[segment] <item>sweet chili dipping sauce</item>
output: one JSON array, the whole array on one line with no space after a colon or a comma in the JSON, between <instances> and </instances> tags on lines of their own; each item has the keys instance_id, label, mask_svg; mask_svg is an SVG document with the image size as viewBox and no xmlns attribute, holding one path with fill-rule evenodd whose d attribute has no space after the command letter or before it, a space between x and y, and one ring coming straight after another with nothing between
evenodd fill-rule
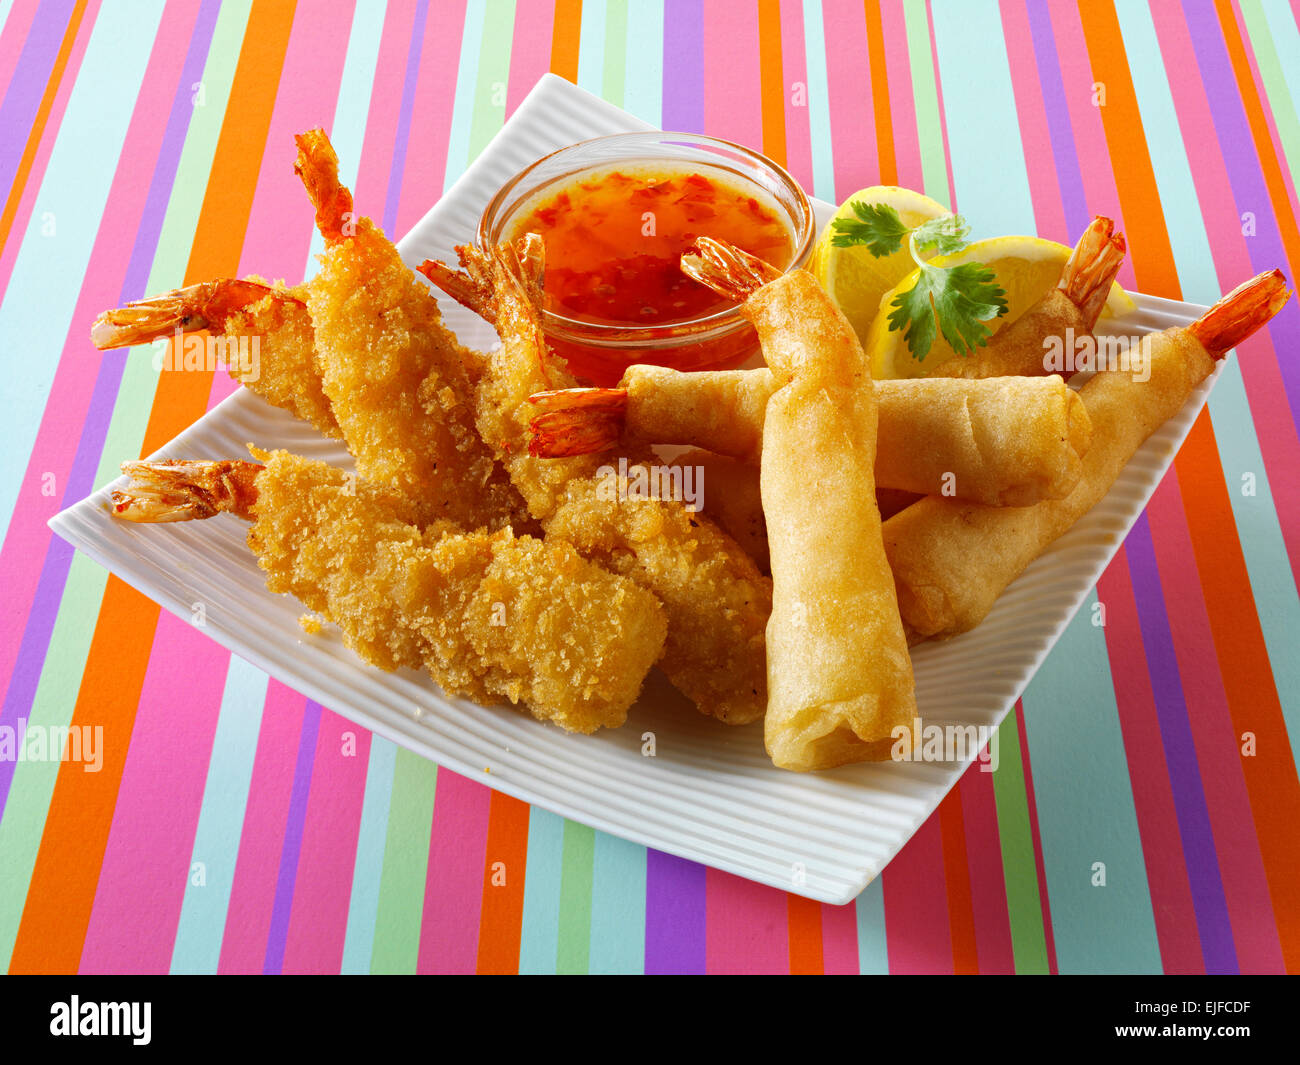
<instances>
[{"instance_id":1,"label":"sweet chili dipping sauce","mask_svg":"<svg viewBox=\"0 0 1300 1065\"><path fill-rule=\"evenodd\" d=\"M546 249L545 292L547 309L577 324L567 340L550 333L551 347L567 359L573 372L598 384L614 384L629 363L646 362L686 369L723 368L739 365L756 350L756 337L748 325L723 337L682 344L695 320L734 308L735 304L681 273L680 257L700 235L731 243L785 270L794 255L790 225L774 201L721 170L700 166L678 169L660 163L651 171L626 166L583 172L542 192L512 223L512 237L535 231L544 238ZM599 347L582 343L583 324L641 330L652 328L666 343L624 347Z\"/></svg>"}]
</instances>

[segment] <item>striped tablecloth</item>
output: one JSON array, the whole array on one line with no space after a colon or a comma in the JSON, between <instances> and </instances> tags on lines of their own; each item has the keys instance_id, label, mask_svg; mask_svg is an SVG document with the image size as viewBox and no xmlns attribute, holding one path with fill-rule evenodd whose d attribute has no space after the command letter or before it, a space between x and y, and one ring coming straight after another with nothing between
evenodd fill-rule
<instances>
[{"instance_id":1,"label":"striped tablecloth","mask_svg":"<svg viewBox=\"0 0 1300 1065\"><path fill-rule=\"evenodd\" d=\"M552 70L659 126L736 139L782 161L812 194L836 201L877 182L916 187L967 214L979 236L1030 232L1068 243L1096 212L1117 218L1132 250L1120 282L1148 293L1207 303L1257 270L1300 266L1293 169L1300 156L1300 34L1295 0L974 0L644 0L394 0L356 4L271 0L0 0L0 410L6 442L0 458L0 956L11 971L1214 972L1300 970L1300 609L1294 571L1300 559L1300 309L1294 299L1270 328L1240 347L1161 489L1003 729L998 772L970 772L884 873L849 907L826 907L614 839L500 795L363 733L349 750L344 719L261 674L50 536L47 518L113 477L119 462L156 449L231 391L225 376L153 370L150 348L99 355L86 337L97 311L183 283L252 272L299 281L319 248L291 163L293 131L329 127L360 206L401 235L474 158L541 74ZM68 724L103 729L94 762L51 761L26 741Z\"/></svg>"}]
</instances>

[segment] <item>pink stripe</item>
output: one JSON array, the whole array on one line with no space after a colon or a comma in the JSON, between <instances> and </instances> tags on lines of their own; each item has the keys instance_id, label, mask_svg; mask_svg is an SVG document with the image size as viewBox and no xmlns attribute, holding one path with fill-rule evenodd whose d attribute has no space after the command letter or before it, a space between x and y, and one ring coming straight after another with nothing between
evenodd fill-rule
<instances>
[{"instance_id":1,"label":"pink stripe","mask_svg":"<svg viewBox=\"0 0 1300 1065\"><path fill-rule=\"evenodd\" d=\"M405 79L410 37L413 30L416 4L412 0L390 0L381 38L356 185L354 190L357 213L382 220L384 215Z\"/></svg>"},{"instance_id":2,"label":"pink stripe","mask_svg":"<svg viewBox=\"0 0 1300 1065\"><path fill-rule=\"evenodd\" d=\"M6 243L0 257L0 294L6 291L20 249L23 243L22 237L27 231L34 207L68 102L90 39L100 6L99 0L91 0L84 14L65 68L39 144L20 199ZM165 123L166 113L162 117Z\"/></svg>"},{"instance_id":3,"label":"pink stripe","mask_svg":"<svg viewBox=\"0 0 1300 1065\"><path fill-rule=\"evenodd\" d=\"M1147 507L1171 633L1202 781L1239 964L1244 972L1285 972L1284 963L1243 771L1239 744L1223 685L1175 470L1171 470Z\"/></svg>"},{"instance_id":4,"label":"pink stripe","mask_svg":"<svg viewBox=\"0 0 1300 1065\"><path fill-rule=\"evenodd\" d=\"M40 0L18 0L12 8L0 34L0 87L0 95L7 93L18 61L39 5Z\"/></svg>"},{"instance_id":5,"label":"pink stripe","mask_svg":"<svg viewBox=\"0 0 1300 1065\"><path fill-rule=\"evenodd\" d=\"M1122 213L1100 109L1092 104L1094 79L1085 37L1077 7L1071 0L1049 0L1052 26L1085 195L1090 213L1104 215L1115 220L1117 229L1123 231ZM1126 259L1119 275L1120 284L1131 289L1136 287L1131 259Z\"/></svg>"},{"instance_id":6,"label":"pink stripe","mask_svg":"<svg viewBox=\"0 0 1300 1065\"><path fill-rule=\"evenodd\" d=\"M84 945L79 971L87 973L167 973L188 874L210 752L221 703L228 654L206 636L204 630L163 611L160 618L131 735L104 735L104 745L129 745Z\"/></svg>"},{"instance_id":7,"label":"pink stripe","mask_svg":"<svg viewBox=\"0 0 1300 1065\"><path fill-rule=\"evenodd\" d=\"M786 168L804 189L813 189L813 178L809 108L807 98L807 72L802 3L788 2L780 5L780 15L783 80L781 88L784 97ZM802 106L794 106L792 87L797 83L804 87L805 101Z\"/></svg>"},{"instance_id":8,"label":"pink stripe","mask_svg":"<svg viewBox=\"0 0 1300 1065\"><path fill-rule=\"evenodd\" d=\"M929 973L952 974L954 970L939 815L937 810L922 826L881 874L884 903L889 972L906 974Z\"/></svg>"},{"instance_id":9,"label":"pink stripe","mask_svg":"<svg viewBox=\"0 0 1300 1065\"><path fill-rule=\"evenodd\" d=\"M757 12L752 0L718 0L704 6L704 108L705 130L708 134L748 146L762 146L760 47Z\"/></svg>"},{"instance_id":10,"label":"pink stripe","mask_svg":"<svg viewBox=\"0 0 1300 1065\"><path fill-rule=\"evenodd\" d=\"M338 973L341 967L356 849L366 780L371 734L326 709L321 716L294 889L294 895L282 968L283 973Z\"/></svg>"},{"instance_id":11,"label":"pink stripe","mask_svg":"<svg viewBox=\"0 0 1300 1065\"><path fill-rule=\"evenodd\" d=\"M39 561L45 555L51 535L47 522L67 501L60 498L69 479L94 390L98 355L87 339L86 326L99 312L118 303L129 258L122 250L132 248L148 194L153 161L158 158L169 115L166 107L154 106L157 100L170 98L183 66L198 10L197 0L167 7L156 38L92 250L23 484L36 486L46 472L53 472L58 493L50 498L35 490L19 494L0 556L0 584L6 591L6 609L0 612L0 691L8 688L41 572ZM64 76L70 85L73 73Z\"/></svg>"},{"instance_id":12,"label":"pink stripe","mask_svg":"<svg viewBox=\"0 0 1300 1065\"><path fill-rule=\"evenodd\" d=\"M437 775L434 810L417 967L419 973L450 974L475 973L489 814L490 789L440 767Z\"/></svg>"},{"instance_id":13,"label":"pink stripe","mask_svg":"<svg viewBox=\"0 0 1300 1065\"><path fill-rule=\"evenodd\" d=\"M509 118L539 78L549 71L554 23L554 5L552 0L517 0L516 5L506 102L506 118Z\"/></svg>"},{"instance_id":14,"label":"pink stripe","mask_svg":"<svg viewBox=\"0 0 1300 1065\"><path fill-rule=\"evenodd\" d=\"M856 190L880 183L879 163L871 86L870 65L863 0L827 0L824 12L826 61L832 141L835 148L835 187L837 200L842 200Z\"/></svg>"},{"instance_id":15,"label":"pink stripe","mask_svg":"<svg viewBox=\"0 0 1300 1065\"><path fill-rule=\"evenodd\" d=\"M443 1L430 6L419 64L411 127L413 134L408 141L395 227L394 240L407 233L442 196L447 166L448 145L455 102L459 60L465 13L464 0L455 3Z\"/></svg>"},{"instance_id":16,"label":"pink stripe","mask_svg":"<svg viewBox=\"0 0 1300 1065\"><path fill-rule=\"evenodd\" d=\"M976 941L978 969L980 973L1014 974L1015 967L995 798L991 773L985 772L978 765L965 772L960 783L960 796Z\"/></svg>"},{"instance_id":17,"label":"pink stripe","mask_svg":"<svg viewBox=\"0 0 1300 1065\"><path fill-rule=\"evenodd\" d=\"M1300 574L1300 483L1294 473L1300 469L1300 437L1291 414L1276 350L1269 330L1262 330L1237 350L1244 383L1255 426L1269 426L1269 432L1256 432L1268 476L1269 486L1293 571ZM1187 153L1199 204L1234 205L1235 198L1221 152L1193 150L1214 126L1185 21L1157 6L1152 14L1184 143L1192 147ZM1201 210L1219 284L1225 292L1254 271L1236 210Z\"/></svg>"},{"instance_id":18,"label":"pink stripe","mask_svg":"<svg viewBox=\"0 0 1300 1065\"><path fill-rule=\"evenodd\" d=\"M706 871L705 928L706 972L710 974L790 974L787 894L713 869Z\"/></svg>"},{"instance_id":19,"label":"pink stripe","mask_svg":"<svg viewBox=\"0 0 1300 1065\"><path fill-rule=\"evenodd\" d=\"M841 906L823 905L822 911L823 967L825 975L859 975L859 950L855 903Z\"/></svg>"},{"instance_id":20,"label":"pink stripe","mask_svg":"<svg viewBox=\"0 0 1300 1065\"><path fill-rule=\"evenodd\" d=\"M306 699L272 678L269 684L240 839L218 968L219 973L262 973L265 960L268 938Z\"/></svg>"},{"instance_id":21,"label":"pink stripe","mask_svg":"<svg viewBox=\"0 0 1300 1065\"><path fill-rule=\"evenodd\" d=\"M889 85L894 147L899 184L905 188L918 189L923 188L923 174L904 11L902 0L880 0L882 31Z\"/></svg>"},{"instance_id":22,"label":"pink stripe","mask_svg":"<svg viewBox=\"0 0 1300 1065\"><path fill-rule=\"evenodd\" d=\"M328 129L336 105L352 20L351 10L345 5L301 6L296 11L270 122L240 258L239 275L251 273L296 284L302 279L313 230L313 213L302 184L292 168L296 157L295 134L318 126ZM229 375L223 372L214 374L208 409L239 388Z\"/></svg>"},{"instance_id":23,"label":"pink stripe","mask_svg":"<svg viewBox=\"0 0 1300 1065\"><path fill-rule=\"evenodd\" d=\"M1153 695L1126 555L1122 547L1098 583L1098 599L1106 610L1104 631L1142 849L1164 973L1199 974L1205 971L1194 906L1189 885L1170 777L1165 762L1163 741Z\"/></svg>"},{"instance_id":24,"label":"pink stripe","mask_svg":"<svg viewBox=\"0 0 1300 1065\"><path fill-rule=\"evenodd\" d=\"M1070 241L1047 118L1032 45L1032 33L1024 0L1000 0L1005 39L1009 42L1021 42L1021 47L1008 47L1008 59L1025 157L1025 167L1034 211L1036 234L1066 243Z\"/></svg>"}]
</instances>

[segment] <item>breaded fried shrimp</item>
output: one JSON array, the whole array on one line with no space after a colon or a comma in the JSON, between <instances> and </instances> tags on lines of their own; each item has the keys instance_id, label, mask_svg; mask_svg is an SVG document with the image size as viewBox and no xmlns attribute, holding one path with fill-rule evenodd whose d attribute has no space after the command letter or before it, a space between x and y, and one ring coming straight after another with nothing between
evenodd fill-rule
<instances>
[{"instance_id":1,"label":"breaded fried shrimp","mask_svg":"<svg viewBox=\"0 0 1300 1065\"><path fill-rule=\"evenodd\" d=\"M396 248L369 218L353 216L351 194L339 182L337 157L323 130L297 135L298 157L296 168L316 209L317 224L327 243L319 274L305 286L323 384L361 475L418 501L422 521L450 520L466 528L531 527L526 507L474 426L473 383L483 358L460 344L442 321L437 302L425 284L402 261Z\"/></svg>"},{"instance_id":2,"label":"breaded fried shrimp","mask_svg":"<svg viewBox=\"0 0 1300 1065\"><path fill-rule=\"evenodd\" d=\"M458 248L466 272L460 274L439 263L427 262L420 267L439 287L495 323L503 344L491 354L478 389L478 426L483 438L491 444L548 536L562 536L585 556L631 578L661 599L668 617L668 637L661 665L670 680L706 713L732 725L761 719L767 701L764 631L771 604L771 585L741 548L710 519L687 508L682 500L630 498L628 478L614 471L618 456L613 452L545 461L528 455L529 423L535 411L528 397L540 390L570 386L575 382L561 359L549 352L541 332L533 289L540 272L540 240L487 252ZM628 474L646 470L644 455L628 457Z\"/></svg>"},{"instance_id":3,"label":"breaded fried shrimp","mask_svg":"<svg viewBox=\"0 0 1300 1065\"><path fill-rule=\"evenodd\" d=\"M288 593L341 628L347 645L371 663L388 670L403 666L426 670L445 690L483 702L504 701L526 705L536 717L582 733L620 725L664 643L666 623L662 609L650 593L584 559L564 541L516 537L507 529L464 533L447 524L416 526L417 507L390 489L360 481L331 466L277 451L255 454L265 465L241 461L124 463L133 485L114 494L114 514L129 521L148 522L202 519L227 511L252 521L248 540L273 592Z\"/></svg>"},{"instance_id":4,"label":"breaded fried shrimp","mask_svg":"<svg viewBox=\"0 0 1300 1065\"><path fill-rule=\"evenodd\" d=\"M230 342L256 339L256 358L246 363L231 357L227 360L230 376L269 402L307 421L328 437L342 436L330 403L323 390L316 361L314 335L303 288L268 283L257 276L240 279L220 279L199 283L103 312L92 325L91 340L101 350L151 342L161 338L203 330L223 339L221 350L230 355Z\"/></svg>"}]
</instances>

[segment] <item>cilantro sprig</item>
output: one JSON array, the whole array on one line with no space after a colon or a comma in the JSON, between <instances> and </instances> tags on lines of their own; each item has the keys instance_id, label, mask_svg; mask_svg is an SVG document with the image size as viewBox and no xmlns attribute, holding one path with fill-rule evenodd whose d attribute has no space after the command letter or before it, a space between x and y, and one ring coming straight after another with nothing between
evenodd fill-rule
<instances>
[{"instance_id":1,"label":"cilantro sprig","mask_svg":"<svg viewBox=\"0 0 1300 1065\"><path fill-rule=\"evenodd\" d=\"M961 215L949 215L927 221L916 227L906 227L894 207L850 201L856 218L834 220L832 245L840 247L863 245L875 258L899 252L905 237L919 272L915 286L892 299L888 316L890 330L901 330L911 353L919 362L930 352L936 333L941 333L957 354L969 354L986 343L991 331L985 323L1008 313L1004 290L998 285L993 271L977 261L947 268L930 265L921 255L947 255L963 250L968 244L969 225Z\"/></svg>"}]
</instances>

